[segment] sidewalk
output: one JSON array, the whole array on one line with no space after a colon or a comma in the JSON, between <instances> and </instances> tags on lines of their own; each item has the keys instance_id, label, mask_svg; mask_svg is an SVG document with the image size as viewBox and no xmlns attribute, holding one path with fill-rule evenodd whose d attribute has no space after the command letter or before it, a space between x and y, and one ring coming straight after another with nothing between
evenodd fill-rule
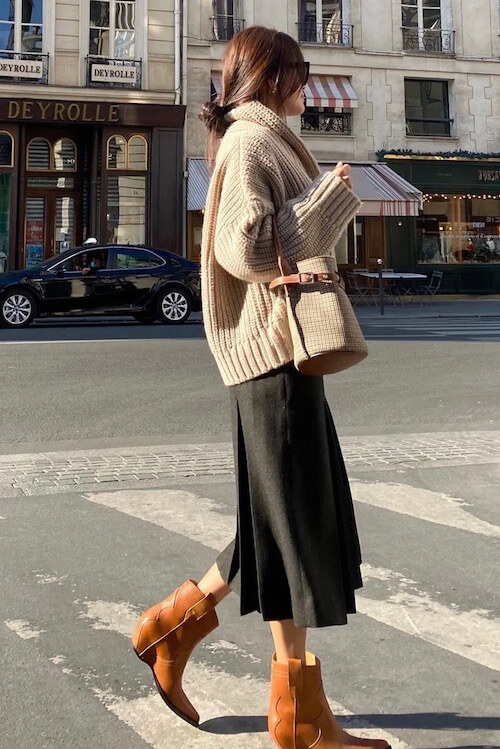
<instances>
[{"instance_id":1,"label":"sidewalk","mask_svg":"<svg viewBox=\"0 0 500 749\"><path fill-rule=\"evenodd\" d=\"M500 294L482 295L450 295L445 294L436 296L429 302L422 305L416 298L413 302L406 301L404 308L400 303L384 302L384 315L380 315L380 306L372 304L368 305L358 302L354 308L358 318L364 320L375 318L423 318L462 317L491 317L500 318Z\"/></svg>"}]
</instances>

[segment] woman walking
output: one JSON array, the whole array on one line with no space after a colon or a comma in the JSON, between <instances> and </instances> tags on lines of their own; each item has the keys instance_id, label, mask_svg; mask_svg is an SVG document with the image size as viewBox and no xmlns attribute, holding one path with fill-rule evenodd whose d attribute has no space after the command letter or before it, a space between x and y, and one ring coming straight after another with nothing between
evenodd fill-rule
<instances>
[{"instance_id":1,"label":"woman walking","mask_svg":"<svg viewBox=\"0 0 500 749\"><path fill-rule=\"evenodd\" d=\"M341 729L324 696L319 660L305 648L307 628L347 624L347 614L356 612L354 590L363 586L360 570L361 556L350 488L334 423L325 395L322 375L304 375L295 368L285 299L268 285L280 273L273 234L274 215L289 272L296 272L296 261L333 252L334 244L361 204L352 191L348 165L341 165L321 176L317 161L286 123L286 116L302 114L308 66L296 41L285 33L253 25L234 36L225 52L220 103L207 102L201 116L208 129L208 155L213 169L208 192L202 238L202 302L207 339L230 397L237 491L237 525L235 537L199 582L189 579L139 618L131 641L138 656L151 667L161 697L177 715L196 726L200 717L182 689L182 677L188 658L200 640L219 625L215 607L232 589L239 594L241 616L257 610L270 625L275 650L271 660L271 689L268 718L269 733L276 746L286 749L358 749L389 749L386 741L355 738Z\"/></svg>"}]
</instances>

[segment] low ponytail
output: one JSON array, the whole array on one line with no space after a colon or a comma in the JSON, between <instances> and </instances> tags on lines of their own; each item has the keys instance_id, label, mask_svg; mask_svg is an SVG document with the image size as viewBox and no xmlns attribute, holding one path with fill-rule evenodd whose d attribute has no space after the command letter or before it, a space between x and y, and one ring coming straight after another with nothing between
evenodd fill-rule
<instances>
[{"instance_id":1,"label":"low ponytail","mask_svg":"<svg viewBox=\"0 0 500 749\"><path fill-rule=\"evenodd\" d=\"M229 106L222 106L215 101L209 101L203 105L201 113L198 115L200 120L204 123L207 129L210 133L214 133L217 137L222 137L226 131L229 124L224 118L226 114L233 107Z\"/></svg>"}]
</instances>

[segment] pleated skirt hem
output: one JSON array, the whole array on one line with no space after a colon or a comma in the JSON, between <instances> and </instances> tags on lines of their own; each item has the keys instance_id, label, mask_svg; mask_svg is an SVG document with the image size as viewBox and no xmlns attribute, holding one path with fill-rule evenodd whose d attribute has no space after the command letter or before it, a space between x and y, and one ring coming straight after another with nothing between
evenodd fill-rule
<instances>
[{"instance_id":1,"label":"pleated skirt hem","mask_svg":"<svg viewBox=\"0 0 500 749\"><path fill-rule=\"evenodd\" d=\"M302 375L291 362L256 378L230 387L233 442L237 496L236 532L234 538L215 559L222 579L240 596L240 615L259 611L264 621L293 620L296 626L314 628L348 624L347 615L356 613L355 590L363 586L360 568L361 554L350 487L334 423L324 391L323 377Z\"/></svg>"}]
</instances>

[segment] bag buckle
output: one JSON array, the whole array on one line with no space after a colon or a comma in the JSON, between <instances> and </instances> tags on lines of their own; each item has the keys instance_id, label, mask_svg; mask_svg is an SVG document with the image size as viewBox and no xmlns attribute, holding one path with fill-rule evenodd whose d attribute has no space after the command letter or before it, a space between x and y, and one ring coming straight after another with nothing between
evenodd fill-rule
<instances>
[{"instance_id":1,"label":"bag buckle","mask_svg":"<svg viewBox=\"0 0 500 749\"><path fill-rule=\"evenodd\" d=\"M315 274L312 272L303 272L299 274L300 284L314 283L314 278Z\"/></svg>"}]
</instances>

